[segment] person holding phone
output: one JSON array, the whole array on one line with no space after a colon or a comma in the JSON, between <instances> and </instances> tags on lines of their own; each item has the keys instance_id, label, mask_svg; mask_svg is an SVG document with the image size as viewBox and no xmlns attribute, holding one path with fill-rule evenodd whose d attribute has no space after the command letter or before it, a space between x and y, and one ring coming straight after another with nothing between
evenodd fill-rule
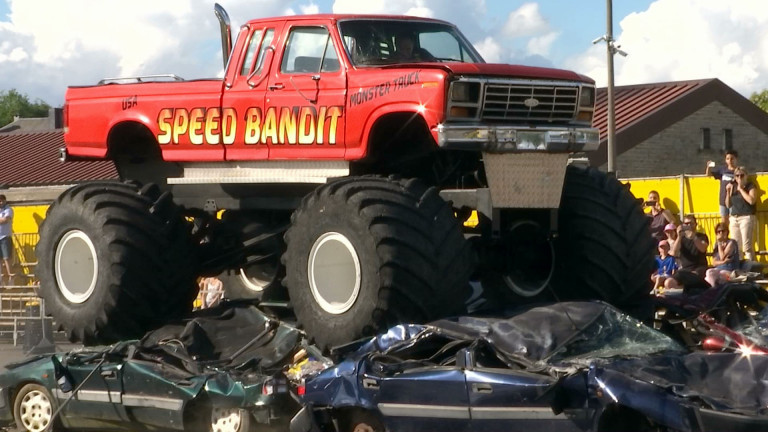
<instances>
[{"instance_id":1,"label":"person holding phone","mask_svg":"<svg viewBox=\"0 0 768 432\"><path fill-rule=\"evenodd\" d=\"M755 185L748 178L748 174L746 170L743 166L735 167L734 174L734 181L730 182L726 187L726 205L730 210L730 231L737 243L740 251L742 251L746 260L754 260L753 235L756 224L756 208L757 198Z\"/></svg>"},{"instance_id":2,"label":"person holding phone","mask_svg":"<svg viewBox=\"0 0 768 432\"><path fill-rule=\"evenodd\" d=\"M726 186L733 181L734 170L737 168L738 152L732 149L726 151L725 158L725 165L717 167L714 161L708 160L705 175L714 177L716 179L720 180L720 185L719 202L721 218L722 222L729 223L729 209L726 205L725 201L726 195Z\"/></svg>"},{"instance_id":3,"label":"person holding phone","mask_svg":"<svg viewBox=\"0 0 768 432\"><path fill-rule=\"evenodd\" d=\"M648 193L648 198L644 203L644 207L651 209L648 215L651 219L650 230L651 230L651 234L656 241L659 242L666 239L665 228L669 223L675 223L674 217L670 211L662 207L660 203L660 196L658 192L653 190Z\"/></svg>"}]
</instances>

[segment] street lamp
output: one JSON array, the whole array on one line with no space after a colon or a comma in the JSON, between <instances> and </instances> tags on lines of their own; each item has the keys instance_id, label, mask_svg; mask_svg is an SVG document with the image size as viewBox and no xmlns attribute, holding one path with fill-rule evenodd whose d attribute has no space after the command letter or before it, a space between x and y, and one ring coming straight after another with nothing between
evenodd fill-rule
<instances>
[{"instance_id":1,"label":"street lamp","mask_svg":"<svg viewBox=\"0 0 768 432\"><path fill-rule=\"evenodd\" d=\"M614 85L614 67L613 58L616 53L627 57L627 53L620 49L620 46L615 44L613 37L612 24L612 0L607 0L607 33L603 36L594 40L593 45L605 40L607 49L607 69L608 73L607 96L607 151L608 173L615 175L616 168L615 131Z\"/></svg>"}]
</instances>

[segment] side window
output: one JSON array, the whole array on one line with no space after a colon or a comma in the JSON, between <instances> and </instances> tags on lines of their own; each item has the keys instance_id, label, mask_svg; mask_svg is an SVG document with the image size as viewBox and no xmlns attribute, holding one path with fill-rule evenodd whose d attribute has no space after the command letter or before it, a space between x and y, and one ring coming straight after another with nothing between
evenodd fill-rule
<instances>
[{"instance_id":1,"label":"side window","mask_svg":"<svg viewBox=\"0 0 768 432\"><path fill-rule=\"evenodd\" d=\"M262 68L265 55L267 49L271 44L273 40L274 36L274 29L268 29L265 34L264 39L261 45L258 56L256 61L256 65L254 71L259 72Z\"/></svg>"},{"instance_id":2,"label":"side window","mask_svg":"<svg viewBox=\"0 0 768 432\"><path fill-rule=\"evenodd\" d=\"M339 71L340 66L338 58L328 31L323 27L304 27L293 29L288 38L285 53L282 60L281 67L281 73L310 73Z\"/></svg>"},{"instance_id":3,"label":"side window","mask_svg":"<svg viewBox=\"0 0 768 432\"><path fill-rule=\"evenodd\" d=\"M245 75L249 74L251 70L251 66L256 52L259 46L261 39L262 31L263 30L259 29L254 31L251 37L245 59L244 59L240 73L240 75Z\"/></svg>"}]
</instances>

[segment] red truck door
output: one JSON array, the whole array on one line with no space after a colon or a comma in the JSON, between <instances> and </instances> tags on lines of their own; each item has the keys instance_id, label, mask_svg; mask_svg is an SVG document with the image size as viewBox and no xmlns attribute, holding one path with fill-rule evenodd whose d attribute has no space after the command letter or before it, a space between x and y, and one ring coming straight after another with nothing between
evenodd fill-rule
<instances>
[{"instance_id":1,"label":"red truck door","mask_svg":"<svg viewBox=\"0 0 768 432\"><path fill-rule=\"evenodd\" d=\"M225 79L225 87L221 102L221 110L235 113L237 125L237 133L235 141L230 145L225 145L226 160L264 160L268 158L269 149L264 132L264 103L269 71L275 56L274 46L279 42L276 38L281 34L282 22L268 22L243 27L239 37L244 39L243 43L238 42L234 48Z\"/></svg>"},{"instance_id":2,"label":"red truck door","mask_svg":"<svg viewBox=\"0 0 768 432\"><path fill-rule=\"evenodd\" d=\"M270 159L342 159L344 155L344 145L346 85L346 76L341 57L341 50L329 31L326 22L301 21L300 23L287 23L282 51L276 55L266 92L264 128L263 133L267 134Z\"/></svg>"}]
</instances>

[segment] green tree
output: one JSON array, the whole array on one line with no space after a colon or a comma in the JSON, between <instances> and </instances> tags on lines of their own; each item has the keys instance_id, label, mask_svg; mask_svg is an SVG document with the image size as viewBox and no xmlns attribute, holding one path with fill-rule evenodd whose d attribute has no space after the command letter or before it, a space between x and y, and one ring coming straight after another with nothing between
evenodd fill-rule
<instances>
[{"instance_id":1,"label":"green tree","mask_svg":"<svg viewBox=\"0 0 768 432\"><path fill-rule=\"evenodd\" d=\"M6 91L0 91L0 127L7 125L13 121L14 116L19 116L24 118L43 117L47 117L51 106L39 99L34 102L30 102L28 96L20 93L14 89Z\"/></svg>"},{"instance_id":2,"label":"green tree","mask_svg":"<svg viewBox=\"0 0 768 432\"><path fill-rule=\"evenodd\" d=\"M750 101L751 101L760 108L768 113L768 89L761 92L753 92L750 97Z\"/></svg>"}]
</instances>

